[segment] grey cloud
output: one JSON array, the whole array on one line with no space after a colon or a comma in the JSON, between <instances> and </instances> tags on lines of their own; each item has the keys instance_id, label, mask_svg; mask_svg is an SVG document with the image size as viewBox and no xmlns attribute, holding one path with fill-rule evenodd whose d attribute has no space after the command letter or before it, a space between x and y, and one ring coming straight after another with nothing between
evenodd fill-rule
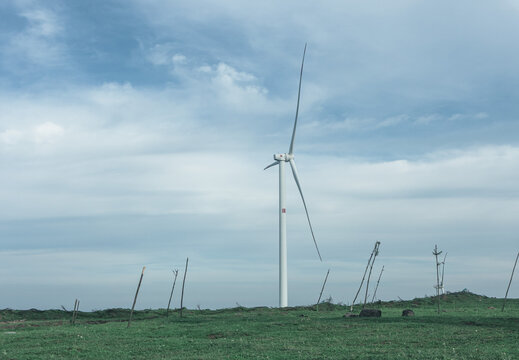
<instances>
[{"instance_id":1,"label":"grey cloud","mask_svg":"<svg viewBox=\"0 0 519 360\"><path fill-rule=\"evenodd\" d=\"M387 285L382 298L415 296L434 291L428 285L431 249L435 242L454 256L450 289L468 288L499 296L496 279L502 277L505 269L494 265L516 245L518 157L515 92L517 52L515 37L517 12L506 12L508 4L397 1L387 5L331 1L323 3L227 2L177 3L158 1L133 1L144 36L123 39L136 46L131 60L120 54L115 68L84 70L83 76L103 79L94 85L76 84L68 72L65 88L42 82L13 90L5 87L0 94L0 171L1 216L4 250L0 255L2 275L21 273L22 288L1 275L9 298L0 305L16 307L19 295L31 292L31 270L49 275L69 271L52 290L62 297L71 293L71 277L89 289L75 288L92 307L129 306L119 300L135 283L129 274L149 264L150 284L142 306L163 306L161 288L169 281L170 269L191 255L195 268L191 306L232 306L236 300L245 305L275 305L277 275L277 173L262 170L274 152L287 150L294 115L300 57L305 40L308 44L296 153L302 184L324 259L335 267L329 287L334 300L347 300L357 284L368 249L375 240L383 241L383 261L388 264ZM292 304L312 303L328 264L318 264L296 187L289 182L287 204ZM18 34L49 45L48 61L67 48L60 47L60 19L27 13L32 22ZM26 306L50 306L57 300L50 292L43 295L39 304L28 302ZM97 266L98 287L89 283L90 257ZM131 81L130 69L146 79L152 72L159 80L147 82ZM489 254L482 266L467 267L467 256L482 257ZM3 56L2 61L21 60L25 50L21 48ZM216 286L225 296L215 297ZM120 280L125 289L112 287Z\"/></svg>"}]
</instances>

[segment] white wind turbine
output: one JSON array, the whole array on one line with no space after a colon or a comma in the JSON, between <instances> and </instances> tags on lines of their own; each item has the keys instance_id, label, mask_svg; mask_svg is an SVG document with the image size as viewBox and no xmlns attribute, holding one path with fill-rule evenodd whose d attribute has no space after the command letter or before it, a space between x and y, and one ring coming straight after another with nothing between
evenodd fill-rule
<instances>
[{"instance_id":1,"label":"white wind turbine","mask_svg":"<svg viewBox=\"0 0 519 360\"><path fill-rule=\"evenodd\" d=\"M287 256L286 233L286 218L285 195L285 162L289 162L292 170L293 175L301 196L303 203L310 228L311 233L319 258L322 261L321 257L314 234L303 193L301 187L294 158L293 149L297 123L301 89L301 83L304 63L304 59L306 51L306 43L305 45L300 74L298 95L295 119L290 146L288 153L282 154L274 154L273 156L275 161L264 169L265 170L275 165L279 165L279 307L288 307L287 268Z\"/></svg>"}]
</instances>

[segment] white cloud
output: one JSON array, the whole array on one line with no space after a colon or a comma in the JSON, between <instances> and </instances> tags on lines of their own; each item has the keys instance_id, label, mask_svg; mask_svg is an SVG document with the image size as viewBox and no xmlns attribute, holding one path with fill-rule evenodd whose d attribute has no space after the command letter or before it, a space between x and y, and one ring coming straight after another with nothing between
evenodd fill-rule
<instances>
[{"instance_id":1,"label":"white cloud","mask_svg":"<svg viewBox=\"0 0 519 360\"><path fill-rule=\"evenodd\" d=\"M252 113L254 117L259 114L278 113L286 110L286 105L283 100L268 97L268 89L258 84L258 80L253 74L238 70L230 65L221 62L215 65L204 65L182 70L181 72L175 72L176 75L180 74L192 93L204 94L203 105L205 108L209 101L218 104L217 106L226 108L233 113Z\"/></svg>"},{"instance_id":2,"label":"white cloud","mask_svg":"<svg viewBox=\"0 0 519 360\"><path fill-rule=\"evenodd\" d=\"M201 89L195 81L192 90L196 98L178 96L172 90L158 91L137 89L128 84L107 83L99 87L78 90L75 95L57 94L20 98L3 98L11 110L0 116L0 122L6 130L0 133L0 141L11 150L0 155L5 170L15 176L1 180L6 198L18 193L25 193L25 201L12 201L17 205L0 208L2 215L9 218L74 215L78 216L127 213L160 214L183 213L230 214L237 208L256 209L250 214L243 213L238 216L264 218L258 214L275 203L276 193L269 190L276 182L276 174L259 172L267 163L274 148L265 143L266 133L235 126L237 121L214 125L204 119L199 111L200 103L195 93ZM343 157L313 157L303 153L299 159L304 190L316 201L309 206L320 211L349 211L341 204L354 200L361 216L365 215L373 198L388 203L420 198L422 205L437 199L474 199L488 205L493 198L502 199L506 193L515 194L516 186L513 180L519 175L519 150L512 146L487 146L479 148L434 152L413 160L406 159L384 162L353 161ZM248 128L260 122L265 110L252 107L242 84L255 83L254 76L223 64L208 68L208 77L215 79L214 90L227 88L240 108L249 112ZM362 127L393 126L409 120L405 114L379 122L369 121L353 125ZM220 111L227 99L213 98L205 102L209 112ZM38 149L24 146L31 141L36 145L53 145L53 151L42 154ZM411 201L406 207L411 214L415 203ZM19 163L32 162L30 171ZM270 106L276 108L276 102L269 102ZM264 94L263 101L271 101ZM54 204L49 211L49 201ZM333 173L332 177L321 175Z\"/></svg>"},{"instance_id":3,"label":"white cloud","mask_svg":"<svg viewBox=\"0 0 519 360\"><path fill-rule=\"evenodd\" d=\"M34 128L34 140L36 144L46 144L53 143L58 138L64 135L65 131L62 127L52 122L45 122L45 123L38 125Z\"/></svg>"},{"instance_id":4,"label":"white cloud","mask_svg":"<svg viewBox=\"0 0 519 360\"><path fill-rule=\"evenodd\" d=\"M255 77L251 74L246 73L244 72L240 72L228 65L223 63L219 63L216 68L216 72L218 75L218 77L221 81L226 83L238 81L239 82L249 82L255 80Z\"/></svg>"},{"instance_id":5,"label":"white cloud","mask_svg":"<svg viewBox=\"0 0 519 360\"><path fill-rule=\"evenodd\" d=\"M141 50L144 54L145 58L151 63L156 66L160 66L169 67L172 74L176 74L180 71L178 68L188 63L188 58L184 55L177 52L178 44L176 47L174 44L166 42L167 43L158 43L148 48L144 44L140 43Z\"/></svg>"},{"instance_id":6,"label":"white cloud","mask_svg":"<svg viewBox=\"0 0 519 360\"><path fill-rule=\"evenodd\" d=\"M241 72L228 65L220 62L211 72L214 94L220 97L222 101L233 107L242 111L246 111L252 107L256 108L262 106L268 101L265 97L267 90L260 86L254 84L255 78L252 74Z\"/></svg>"},{"instance_id":7,"label":"white cloud","mask_svg":"<svg viewBox=\"0 0 519 360\"><path fill-rule=\"evenodd\" d=\"M29 24L26 30L26 34L40 38L49 38L53 37L57 35L63 30L55 13L47 9L41 8L33 8L24 10L19 14L27 20Z\"/></svg>"},{"instance_id":8,"label":"white cloud","mask_svg":"<svg viewBox=\"0 0 519 360\"><path fill-rule=\"evenodd\" d=\"M23 137L23 133L21 131L13 129L7 129L7 130L0 132L0 142L1 142L6 145L14 145L18 143L22 138Z\"/></svg>"},{"instance_id":9,"label":"white cloud","mask_svg":"<svg viewBox=\"0 0 519 360\"><path fill-rule=\"evenodd\" d=\"M486 113L483 112L479 113L457 113L450 115L432 114L428 114L417 116L411 116L407 114L401 114L380 119L375 118L347 117L340 121L331 121L327 120L321 121L314 121L306 124L302 124L302 127L316 129L322 132L333 132L337 131L356 132L369 132L383 130L387 128L397 127L426 126L435 123L450 121L464 122L469 123L475 120L483 120L490 116Z\"/></svg>"},{"instance_id":10,"label":"white cloud","mask_svg":"<svg viewBox=\"0 0 519 360\"><path fill-rule=\"evenodd\" d=\"M264 162L270 159L270 151L249 162L242 161L244 150L252 151L250 140L257 141L241 127L229 124L214 124L200 115L199 86L195 81L192 94L172 89L158 90L135 89L129 84L106 83L98 87L78 89L72 92L35 94L22 97L4 94L2 100L9 110L0 115L0 126L6 129L1 134L0 140L10 150L0 154L4 169L12 175L0 181L5 186L2 191L7 196L15 196L11 189L25 193L23 201L13 201L13 205L1 208L0 212L10 219L71 215L82 216L128 213L164 214L179 213L226 213L232 208L256 198L258 204L264 203L261 198L245 189L252 183L257 183L261 180L251 174L260 173ZM222 74L228 79L227 90L238 92L242 91L239 83L253 81L250 75L225 66L214 66L208 76L215 79ZM226 100L213 97L203 103L209 113L228 109ZM255 108L247 103L239 104L240 98L233 98L237 106ZM214 84L214 91L225 85ZM227 203L229 197L235 198L235 202ZM259 115L251 114L250 119L256 119ZM30 162L30 167L21 166Z\"/></svg>"},{"instance_id":11,"label":"white cloud","mask_svg":"<svg viewBox=\"0 0 519 360\"><path fill-rule=\"evenodd\" d=\"M409 115L401 114L403 115L399 115L391 117L390 117L380 122L375 126L378 128L382 128L394 126L406 121L409 119Z\"/></svg>"},{"instance_id":12,"label":"white cloud","mask_svg":"<svg viewBox=\"0 0 519 360\"><path fill-rule=\"evenodd\" d=\"M213 70L212 69L211 67L207 65L203 65L198 68L198 72L199 71L203 73L209 73Z\"/></svg>"},{"instance_id":13,"label":"white cloud","mask_svg":"<svg viewBox=\"0 0 519 360\"><path fill-rule=\"evenodd\" d=\"M160 66L182 63L182 59L184 62L186 59L183 55L175 54L175 48L173 44L167 43L160 43L154 45L149 49L142 51L146 51L146 57L148 61L155 65ZM143 45L140 46L143 47Z\"/></svg>"},{"instance_id":14,"label":"white cloud","mask_svg":"<svg viewBox=\"0 0 519 360\"><path fill-rule=\"evenodd\" d=\"M368 118L348 117L341 121L322 121L324 122L315 121L311 123L302 125L303 127L314 128L318 128L321 130L332 131L343 130L349 132L358 132L373 131L390 127L398 126L407 122L408 123L410 118L408 115L402 114L400 115L390 117L380 120L373 118Z\"/></svg>"},{"instance_id":15,"label":"white cloud","mask_svg":"<svg viewBox=\"0 0 519 360\"><path fill-rule=\"evenodd\" d=\"M187 61L187 57L181 54L176 54L172 56L172 60L174 64L185 64Z\"/></svg>"},{"instance_id":16,"label":"white cloud","mask_svg":"<svg viewBox=\"0 0 519 360\"><path fill-rule=\"evenodd\" d=\"M408 160L404 159L384 162L353 162L346 159L337 158L320 160L314 159L313 164L315 173L328 173L333 168L334 177L326 177L320 180L325 189L331 189L331 193L344 192L352 196L378 196L390 198L407 197L431 197L435 198L450 197L461 198L472 197L507 196L511 197L516 196L516 186L513 179L519 174L519 148L510 146L487 146L472 149L441 151L428 154L417 160Z\"/></svg>"},{"instance_id":17,"label":"white cloud","mask_svg":"<svg viewBox=\"0 0 519 360\"><path fill-rule=\"evenodd\" d=\"M14 69L27 62L33 64L47 66L65 65L67 61L67 54L64 46L60 39L64 29L61 20L56 12L52 10L31 2L26 3L22 2L18 4L19 10L19 16L26 20L26 25L23 30L17 32L10 36L8 40L2 48L4 61L8 61L7 66Z\"/></svg>"},{"instance_id":18,"label":"white cloud","mask_svg":"<svg viewBox=\"0 0 519 360\"><path fill-rule=\"evenodd\" d=\"M104 83L99 87L95 87L87 90L88 98L93 101L96 105L115 108L131 104L134 101L138 101L138 92L135 91L131 84L127 82L122 84L112 82Z\"/></svg>"},{"instance_id":19,"label":"white cloud","mask_svg":"<svg viewBox=\"0 0 519 360\"><path fill-rule=\"evenodd\" d=\"M432 115L427 115L418 117L415 121L416 124L422 125L426 125L439 120L441 119L441 116L437 114L430 114Z\"/></svg>"},{"instance_id":20,"label":"white cloud","mask_svg":"<svg viewBox=\"0 0 519 360\"><path fill-rule=\"evenodd\" d=\"M488 118L489 116L487 113L483 112L478 112L480 113L472 114L463 114L457 113L450 116L448 118L449 121L462 121L471 120L473 119L480 120Z\"/></svg>"},{"instance_id":21,"label":"white cloud","mask_svg":"<svg viewBox=\"0 0 519 360\"><path fill-rule=\"evenodd\" d=\"M226 53L240 57L239 50L220 51L229 45L228 38L237 38L231 45L252 53L254 66L265 69L266 76L279 79L281 71L300 62L300 51L306 41L309 45L308 64L316 69L313 81L317 78L329 92L328 99L348 110L363 110L369 114L352 114L352 117L371 117L375 111L382 108L397 113L408 112L410 103L417 109L423 109L426 104L448 102L455 105L464 102L476 106L492 92L494 96L500 92L492 91L494 80L513 81L519 52L507 45L514 42L513 34L517 32L516 12L510 11L510 1L481 2L476 5L464 0L456 6L447 1L431 3L405 0L393 2L389 5L373 6L371 2L339 1L332 0L321 3L307 3L266 1L244 5L240 2L230 1L223 4L212 1L182 4L161 0L144 1L132 0L138 10L154 29L173 32L182 30L192 24L187 35L195 44L187 46L198 50L205 45L208 54L229 64L231 62L219 57Z\"/></svg>"},{"instance_id":22,"label":"white cloud","mask_svg":"<svg viewBox=\"0 0 519 360\"><path fill-rule=\"evenodd\" d=\"M141 49L148 60L155 65L166 67L169 71L170 76L176 80L183 89L184 97L188 96L190 102L199 101L200 108L215 107L224 108L233 113L248 111L278 112L281 106L286 106L281 99L267 99L268 92L267 88L261 85L255 75L249 72L241 71L235 67L221 61L212 64L204 63L198 59L189 57L177 51L175 46L170 43L157 43L147 50L145 45L141 44Z\"/></svg>"},{"instance_id":23,"label":"white cloud","mask_svg":"<svg viewBox=\"0 0 519 360\"><path fill-rule=\"evenodd\" d=\"M9 146L12 151L17 146L25 146L26 144L45 145L49 145L54 143L65 134L65 130L61 126L49 121L44 123L38 124L30 128L8 129L0 133L0 143Z\"/></svg>"}]
</instances>

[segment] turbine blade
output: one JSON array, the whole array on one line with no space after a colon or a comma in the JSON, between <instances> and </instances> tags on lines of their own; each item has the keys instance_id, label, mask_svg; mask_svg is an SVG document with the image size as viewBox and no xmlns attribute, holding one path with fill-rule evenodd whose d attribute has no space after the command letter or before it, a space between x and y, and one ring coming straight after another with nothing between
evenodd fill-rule
<instances>
[{"instance_id":1,"label":"turbine blade","mask_svg":"<svg viewBox=\"0 0 519 360\"><path fill-rule=\"evenodd\" d=\"M310 228L313 240L320 260L322 263L322 258L315 238L312 226L307 208L305 200L303 194L300 182L298 176L297 169L295 163L295 162L291 157L290 162L290 163L293 175L298 188L302 199L306 214Z\"/></svg>"},{"instance_id":2,"label":"turbine blade","mask_svg":"<svg viewBox=\"0 0 519 360\"><path fill-rule=\"evenodd\" d=\"M297 103L295 119L294 125L289 152L290 155L293 154L293 149L296 131L297 122L298 118L298 113L300 101L301 86L302 78L304 63L304 59L305 57L307 44L305 43L304 51L303 56L300 73L299 85Z\"/></svg>"},{"instance_id":3,"label":"turbine blade","mask_svg":"<svg viewBox=\"0 0 519 360\"><path fill-rule=\"evenodd\" d=\"M280 164L278 163L280 162L276 161L264 168L264 170L265 170L271 167Z\"/></svg>"}]
</instances>

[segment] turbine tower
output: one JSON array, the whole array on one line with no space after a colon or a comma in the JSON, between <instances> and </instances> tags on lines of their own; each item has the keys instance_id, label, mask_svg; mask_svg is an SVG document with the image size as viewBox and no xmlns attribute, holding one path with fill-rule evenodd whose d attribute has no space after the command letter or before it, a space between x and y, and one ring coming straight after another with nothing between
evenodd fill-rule
<instances>
[{"instance_id":1,"label":"turbine tower","mask_svg":"<svg viewBox=\"0 0 519 360\"><path fill-rule=\"evenodd\" d=\"M301 196L313 240L320 260L322 260L315 238L312 226L303 194L296 167L293 150L297 124L300 99L302 74L303 74L304 59L306 52L306 43L305 45L300 73L299 86L296 111L292 136L288 153L273 155L275 161L263 169L265 170L275 165L279 165L279 307L288 307L287 265L286 223L285 188L285 162L290 163L293 175Z\"/></svg>"}]
</instances>

